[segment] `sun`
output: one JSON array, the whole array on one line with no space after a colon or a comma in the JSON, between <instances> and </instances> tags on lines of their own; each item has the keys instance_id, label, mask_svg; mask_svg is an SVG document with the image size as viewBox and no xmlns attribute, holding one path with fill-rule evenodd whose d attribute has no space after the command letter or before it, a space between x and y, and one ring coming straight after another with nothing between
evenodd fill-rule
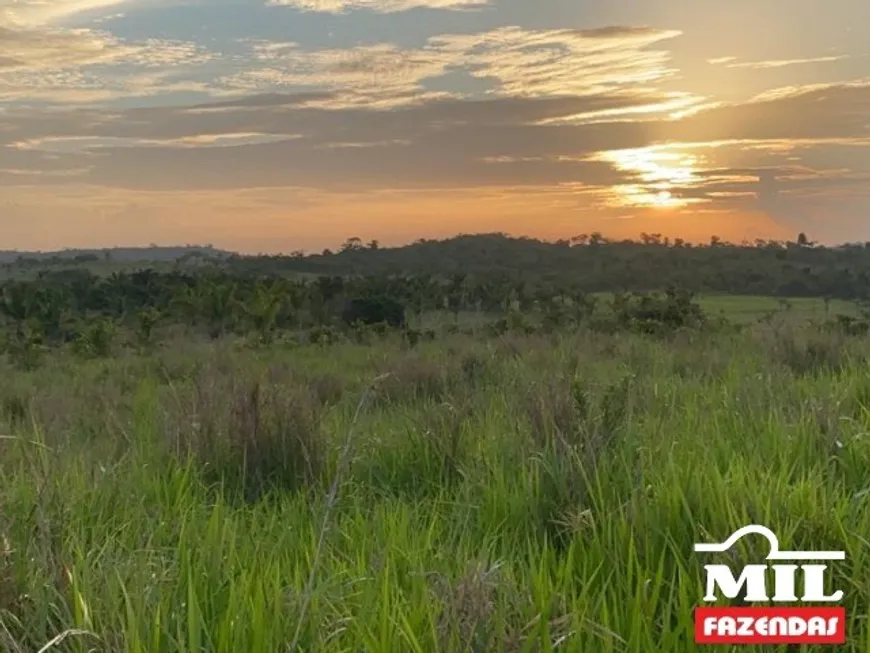
<instances>
[{"instance_id":1,"label":"sun","mask_svg":"<svg viewBox=\"0 0 870 653\"><path fill-rule=\"evenodd\" d=\"M670 191L662 190L652 196L652 203L657 206L669 206L679 201L675 199Z\"/></svg>"},{"instance_id":2,"label":"sun","mask_svg":"<svg viewBox=\"0 0 870 653\"><path fill-rule=\"evenodd\" d=\"M659 190L639 185L623 185L615 188L617 196L615 199L619 206L631 206L663 209L683 206L688 203L681 198L674 196L671 191L663 188Z\"/></svg>"},{"instance_id":3,"label":"sun","mask_svg":"<svg viewBox=\"0 0 870 653\"><path fill-rule=\"evenodd\" d=\"M618 185L613 188L612 202L616 205L665 209L682 207L700 200L683 196L678 192L700 184L701 180L695 173L699 161L697 156L678 151L678 146L653 146L647 148L616 150L601 153L599 160L604 160L614 165L617 169L634 175L640 183Z\"/></svg>"}]
</instances>

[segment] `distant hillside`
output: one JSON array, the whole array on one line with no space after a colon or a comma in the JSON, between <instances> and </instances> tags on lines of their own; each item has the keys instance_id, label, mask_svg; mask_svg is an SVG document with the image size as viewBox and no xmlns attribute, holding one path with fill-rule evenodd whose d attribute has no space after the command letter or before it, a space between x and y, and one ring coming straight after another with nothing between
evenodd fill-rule
<instances>
[{"instance_id":1,"label":"distant hillside","mask_svg":"<svg viewBox=\"0 0 870 653\"><path fill-rule=\"evenodd\" d=\"M188 257L225 258L232 254L209 245L203 246L193 246L189 245L168 247L156 246L124 248L89 249L68 249L60 251L46 252L41 252L6 250L0 250L0 263L13 263L22 259L28 259L33 261L46 262L50 260L80 262L99 260L111 260L117 262L156 262L173 261Z\"/></svg>"},{"instance_id":2,"label":"distant hillside","mask_svg":"<svg viewBox=\"0 0 870 653\"><path fill-rule=\"evenodd\" d=\"M644 233L640 241L609 241L595 233L552 243L529 238L513 238L502 234L461 235L447 240L422 240L404 247L382 248L350 238L339 251L314 255L231 257L233 268L266 274L299 273L323 275L385 274L467 275L517 282L569 284L590 292L663 290L671 285L705 293L749 294L788 297L824 297L848 299L870 299L870 243L825 247L817 246L801 233L795 242L760 241L739 245L721 242L715 237L703 247Z\"/></svg>"},{"instance_id":3,"label":"distant hillside","mask_svg":"<svg viewBox=\"0 0 870 653\"><path fill-rule=\"evenodd\" d=\"M224 271L248 274L291 276L423 275L450 278L458 284L465 276L488 283L570 287L586 292L653 291L676 287L696 292L783 297L819 297L850 300L870 300L870 243L826 247L818 246L801 233L794 242L760 241L738 244L724 243L713 237L708 245L695 245L644 233L639 241L610 241L596 233L554 242L495 234L462 235L443 240L421 240L405 246L386 248L351 237L337 252L275 256L244 256L205 246L125 248L38 253L0 252L0 262L7 263L4 277L27 278L47 267L58 269L82 266L99 275L146 267L197 267L217 261Z\"/></svg>"}]
</instances>

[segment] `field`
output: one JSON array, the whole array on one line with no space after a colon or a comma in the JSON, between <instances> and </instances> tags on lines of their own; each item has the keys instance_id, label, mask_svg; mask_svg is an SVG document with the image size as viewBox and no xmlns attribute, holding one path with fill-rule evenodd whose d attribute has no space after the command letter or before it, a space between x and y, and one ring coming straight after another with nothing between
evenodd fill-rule
<instances>
[{"instance_id":1,"label":"field","mask_svg":"<svg viewBox=\"0 0 870 653\"><path fill-rule=\"evenodd\" d=\"M170 653L591 651L637 653L694 651L692 616L704 596L705 563L758 564L768 551L762 537L748 537L718 560L694 553L693 544L719 542L751 522L773 528L785 550L846 550L847 559L832 564L829 590L843 589L848 618L846 651L870 652L868 546L870 527L870 318L865 308L870 270L863 245L830 249L786 244L696 247L611 243L575 247L496 235L417 243L398 249L347 247L335 254L173 261L169 257L144 269L119 257L11 262L0 280L0 652ZM624 293L658 286L666 293Z\"/></svg>"},{"instance_id":2,"label":"field","mask_svg":"<svg viewBox=\"0 0 870 653\"><path fill-rule=\"evenodd\" d=\"M824 321L838 314L858 316L858 312L854 303L841 300L825 301L818 298L801 298L783 299L760 296L716 295L703 295L698 298L698 302L705 311L713 315L722 315L730 321L743 324L751 323L770 315L786 315L792 320L805 320Z\"/></svg>"},{"instance_id":3,"label":"field","mask_svg":"<svg viewBox=\"0 0 870 653\"><path fill-rule=\"evenodd\" d=\"M845 549L848 558L834 568L835 583L847 593L849 651L869 651L870 390L868 339L785 320L736 330L680 330L664 335L579 328L495 335L453 329L413 346L393 332L325 346L280 338L256 347L232 335L214 340L170 335L151 348L86 359L61 348L27 370L6 361L0 376L0 408L5 428L0 450L0 650L29 653L64 635L51 650L116 652L439 651L692 651L692 609L702 601L702 561L692 543L721 541L738 527L753 522L769 525L789 549ZM766 543L755 538L738 553L749 562L764 557Z\"/></svg>"}]
</instances>

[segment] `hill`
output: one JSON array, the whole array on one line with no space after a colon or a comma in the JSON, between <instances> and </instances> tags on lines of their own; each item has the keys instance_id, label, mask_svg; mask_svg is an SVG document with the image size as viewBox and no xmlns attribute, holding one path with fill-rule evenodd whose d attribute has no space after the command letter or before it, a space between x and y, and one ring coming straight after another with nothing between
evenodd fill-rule
<instances>
[{"instance_id":1,"label":"hill","mask_svg":"<svg viewBox=\"0 0 870 653\"><path fill-rule=\"evenodd\" d=\"M500 278L536 284L572 285L587 292L650 291L676 286L700 293L719 293L784 297L825 297L845 299L866 299L870 293L870 244L848 244L835 247L817 246L801 234L796 242L760 241L755 243L731 244L712 238L710 244L700 246L644 234L640 241L609 241L595 234L554 242L496 234L462 235L444 240L421 240L407 246L388 248L362 244L358 239L349 239L339 251L310 255L242 257L236 254L228 259L231 267L263 274L296 273L323 275L367 275L400 274L449 276L464 275L479 278Z\"/></svg>"},{"instance_id":2,"label":"hill","mask_svg":"<svg viewBox=\"0 0 870 653\"><path fill-rule=\"evenodd\" d=\"M317 254L264 255L254 256L233 253L207 246L121 248L48 252L0 252L0 260L14 276L31 275L43 268L62 269L83 266L100 276L127 269L214 265L224 272L273 276L431 276L451 279L468 278L481 282L520 283L534 287L570 287L587 292L654 291L677 287L703 294L751 295L786 298L809 297L855 300L870 299L870 244L847 244L834 247L818 246L801 234L795 242L763 241L735 244L713 239L702 246L645 234L638 240L610 241L596 234L553 242L496 233L457 236L442 240L423 240L397 247L380 247L376 241L368 244L350 237L338 251L325 250Z\"/></svg>"},{"instance_id":3,"label":"hill","mask_svg":"<svg viewBox=\"0 0 870 653\"><path fill-rule=\"evenodd\" d=\"M229 256L229 253L210 246L170 246L166 247L153 245L146 247L88 249L69 249L45 252L37 251L0 250L0 263L33 262L46 263L54 261L63 262L90 262L102 260L110 260L118 262L154 262L173 261L192 256L218 258Z\"/></svg>"}]
</instances>

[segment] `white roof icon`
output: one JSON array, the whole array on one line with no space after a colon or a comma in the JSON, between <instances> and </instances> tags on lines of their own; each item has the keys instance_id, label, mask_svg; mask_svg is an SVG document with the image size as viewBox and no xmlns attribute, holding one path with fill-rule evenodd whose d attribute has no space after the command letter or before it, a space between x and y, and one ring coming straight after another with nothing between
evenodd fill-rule
<instances>
[{"instance_id":1,"label":"white roof icon","mask_svg":"<svg viewBox=\"0 0 870 653\"><path fill-rule=\"evenodd\" d=\"M743 537L750 534L756 534L764 536L770 544L770 551L766 560L842 560L846 557L844 551L779 551L779 539L769 528L759 525L749 525L741 528L736 531L722 543L702 543L694 545L694 552L717 553L728 551L739 540Z\"/></svg>"}]
</instances>

